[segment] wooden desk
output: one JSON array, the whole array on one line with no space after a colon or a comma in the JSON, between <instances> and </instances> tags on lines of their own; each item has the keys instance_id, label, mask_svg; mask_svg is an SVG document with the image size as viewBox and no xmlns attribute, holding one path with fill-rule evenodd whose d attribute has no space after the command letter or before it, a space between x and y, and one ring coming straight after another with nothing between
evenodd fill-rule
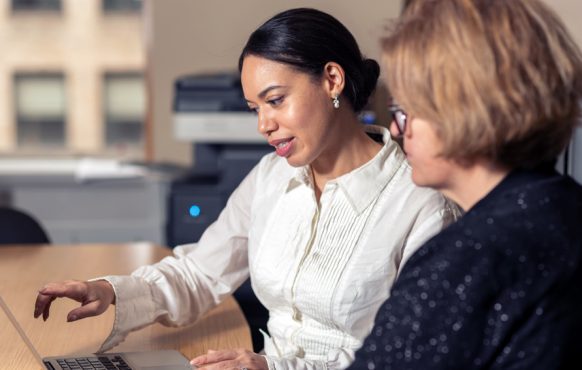
<instances>
[{"instance_id":1,"label":"wooden desk","mask_svg":"<svg viewBox=\"0 0 582 370\"><path fill-rule=\"evenodd\" d=\"M155 262L172 253L168 249L145 243L136 244L51 246L14 246L0 247L0 293L41 356L89 353L96 351L110 332L114 318L114 307L110 307L103 315L70 323L66 323L66 313L79 304L67 299L60 299L52 303L50 317L46 322L33 318L34 303L38 289L48 282L70 279L84 280L105 275L128 274L139 266ZM249 329L242 312L233 298L229 298L194 325L182 328L169 328L156 324L130 334L114 351L134 351L156 349L177 349L189 359L210 349L242 348L253 349ZM4 313L0 311L0 359L8 362L0 363L0 369L39 369L38 363L12 327Z\"/></svg>"}]
</instances>

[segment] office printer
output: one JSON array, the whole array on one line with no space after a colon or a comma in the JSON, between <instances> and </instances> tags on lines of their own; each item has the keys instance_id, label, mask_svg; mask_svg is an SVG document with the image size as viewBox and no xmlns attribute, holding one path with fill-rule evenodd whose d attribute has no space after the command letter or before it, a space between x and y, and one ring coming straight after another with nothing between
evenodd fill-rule
<instances>
[{"instance_id":1,"label":"office printer","mask_svg":"<svg viewBox=\"0 0 582 370\"><path fill-rule=\"evenodd\" d=\"M174 115L173 119L174 135L178 140L191 142L193 146L193 166L184 177L174 183L171 190L170 219L167 235L168 245L196 242L208 225L215 220L232 192L263 155L272 151L264 139L257 131L257 118L248 108L243 93L238 73L222 73L183 76L175 81L174 92Z\"/></svg>"},{"instance_id":2,"label":"office printer","mask_svg":"<svg viewBox=\"0 0 582 370\"><path fill-rule=\"evenodd\" d=\"M239 75L235 73L222 73L224 74L186 76L178 79L175 83L174 108L174 133L177 140L199 143L216 143L220 144L229 143L264 144L264 140L257 131L257 123L256 116L249 110L243 94Z\"/></svg>"},{"instance_id":3,"label":"office printer","mask_svg":"<svg viewBox=\"0 0 582 370\"><path fill-rule=\"evenodd\" d=\"M185 76L176 80L174 88L174 115L173 119L174 135L178 140L191 142L193 146L193 166L186 174L172 183L170 191L167 239L168 245L173 246L181 244L197 242L204 231L217 217L226 204L228 197L260 159L273 150L257 131L257 117L248 108L242 90L238 73L221 73L223 74ZM262 349L262 337L257 328L266 330L267 310L257 301L248 280L235 294L251 328L254 348L258 351Z\"/></svg>"}]
</instances>

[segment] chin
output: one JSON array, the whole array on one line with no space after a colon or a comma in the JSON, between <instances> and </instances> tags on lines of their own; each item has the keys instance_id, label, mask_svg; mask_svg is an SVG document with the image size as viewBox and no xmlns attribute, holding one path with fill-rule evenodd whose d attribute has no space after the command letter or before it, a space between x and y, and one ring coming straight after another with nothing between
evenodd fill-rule
<instances>
[{"instance_id":1,"label":"chin","mask_svg":"<svg viewBox=\"0 0 582 370\"><path fill-rule=\"evenodd\" d=\"M294 156L289 156L291 157L287 157L286 160L289 165L293 167L300 167L310 164L306 162L306 161L294 158L292 157Z\"/></svg>"},{"instance_id":2,"label":"chin","mask_svg":"<svg viewBox=\"0 0 582 370\"><path fill-rule=\"evenodd\" d=\"M314 161L312 153L305 151L293 151L289 156L284 159L286 159L288 164L293 167L301 167L311 165Z\"/></svg>"},{"instance_id":3,"label":"chin","mask_svg":"<svg viewBox=\"0 0 582 370\"><path fill-rule=\"evenodd\" d=\"M428 173L428 177L426 173L420 173L413 169L412 174L412 180L416 186L430 188L434 190L441 192L448 187L448 179L444 173Z\"/></svg>"},{"instance_id":4,"label":"chin","mask_svg":"<svg viewBox=\"0 0 582 370\"><path fill-rule=\"evenodd\" d=\"M412 180L414 184L420 187L431 187L431 181L429 181L426 177L414 170L414 168L413 167L412 174Z\"/></svg>"}]
</instances>

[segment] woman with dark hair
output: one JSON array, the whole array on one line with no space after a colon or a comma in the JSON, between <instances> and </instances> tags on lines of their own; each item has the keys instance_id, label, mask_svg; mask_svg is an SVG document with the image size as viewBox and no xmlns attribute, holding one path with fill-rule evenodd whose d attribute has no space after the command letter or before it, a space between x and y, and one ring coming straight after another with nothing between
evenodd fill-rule
<instances>
[{"instance_id":1,"label":"woman with dark hair","mask_svg":"<svg viewBox=\"0 0 582 370\"><path fill-rule=\"evenodd\" d=\"M466 212L463 217L424 244L403 267L387 301L379 310L374 328L357 355L353 369L437 370L472 369L580 369L580 335L582 328L582 187L570 178L557 173L554 168L557 157L564 150L580 120L580 102L582 98L582 54L560 19L540 0L410 0L402 18L383 43L388 86L396 102L392 131L402 135L415 184L436 189L457 202Z\"/></svg>"},{"instance_id":2,"label":"woman with dark hair","mask_svg":"<svg viewBox=\"0 0 582 370\"><path fill-rule=\"evenodd\" d=\"M443 197L435 191L414 187L403 152L391 139L387 129L359 124L357 114L365 105L376 84L379 72L376 61L363 58L353 37L343 25L330 15L311 9L294 9L276 15L252 34L243 50L239 63L244 94L250 108L257 113L258 129L275 149L275 153L265 156L232 195L218 220L206 230L198 244L176 247L176 256L137 270L129 277L110 276L98 281L49 284L39 294L34 314L47 316L51 301L57 296L66 296L83 302L83 306L72 311L68 319L76 319L101 313L115 300L117 318L112 333L102 349L108 349L120 342L129 331L157 321L170 325L183 325L194 321L232 292L250 276L255 293L269 311L268 332L265 336L265 356L244 350L212 351L193 360L193 364L210 368L285 369L319 369L346 368L369 331L376 310L387 297L388 290L404 260L425 240L440 230L450 216Z\"/></svg>"}]
</instances>

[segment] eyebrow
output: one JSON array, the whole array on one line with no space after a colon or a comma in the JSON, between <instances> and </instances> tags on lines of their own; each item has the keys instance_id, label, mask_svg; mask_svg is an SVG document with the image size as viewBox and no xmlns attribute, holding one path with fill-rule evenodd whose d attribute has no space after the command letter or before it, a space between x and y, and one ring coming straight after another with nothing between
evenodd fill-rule
<instances>
[{"instance_id":1,"label":"eyebrow","mask_svg":"<svg viewBox=\"0 0 582 370\"><path fill-rule=\"evenodd\" d=\"M262 99L271 91L278 88L282 88L285 86L281 85L272 85L274 86L270 86L261 91L258 95L258 97Z\"/></svg>"},{"instance_id":2,"label":"eyebrow","mask_svg":"<svg viewBox=\"0 0 582 370\"><path fill-rule=\"evenodd\" d=\"M260 99L264 99L265 96L271 91L275 89L282 88L286 86L280 85L274 85L266 88L259 93L258 96ZM247 99L246 98L247 102L252 102Z\"/></svg>"}]
</instances>

